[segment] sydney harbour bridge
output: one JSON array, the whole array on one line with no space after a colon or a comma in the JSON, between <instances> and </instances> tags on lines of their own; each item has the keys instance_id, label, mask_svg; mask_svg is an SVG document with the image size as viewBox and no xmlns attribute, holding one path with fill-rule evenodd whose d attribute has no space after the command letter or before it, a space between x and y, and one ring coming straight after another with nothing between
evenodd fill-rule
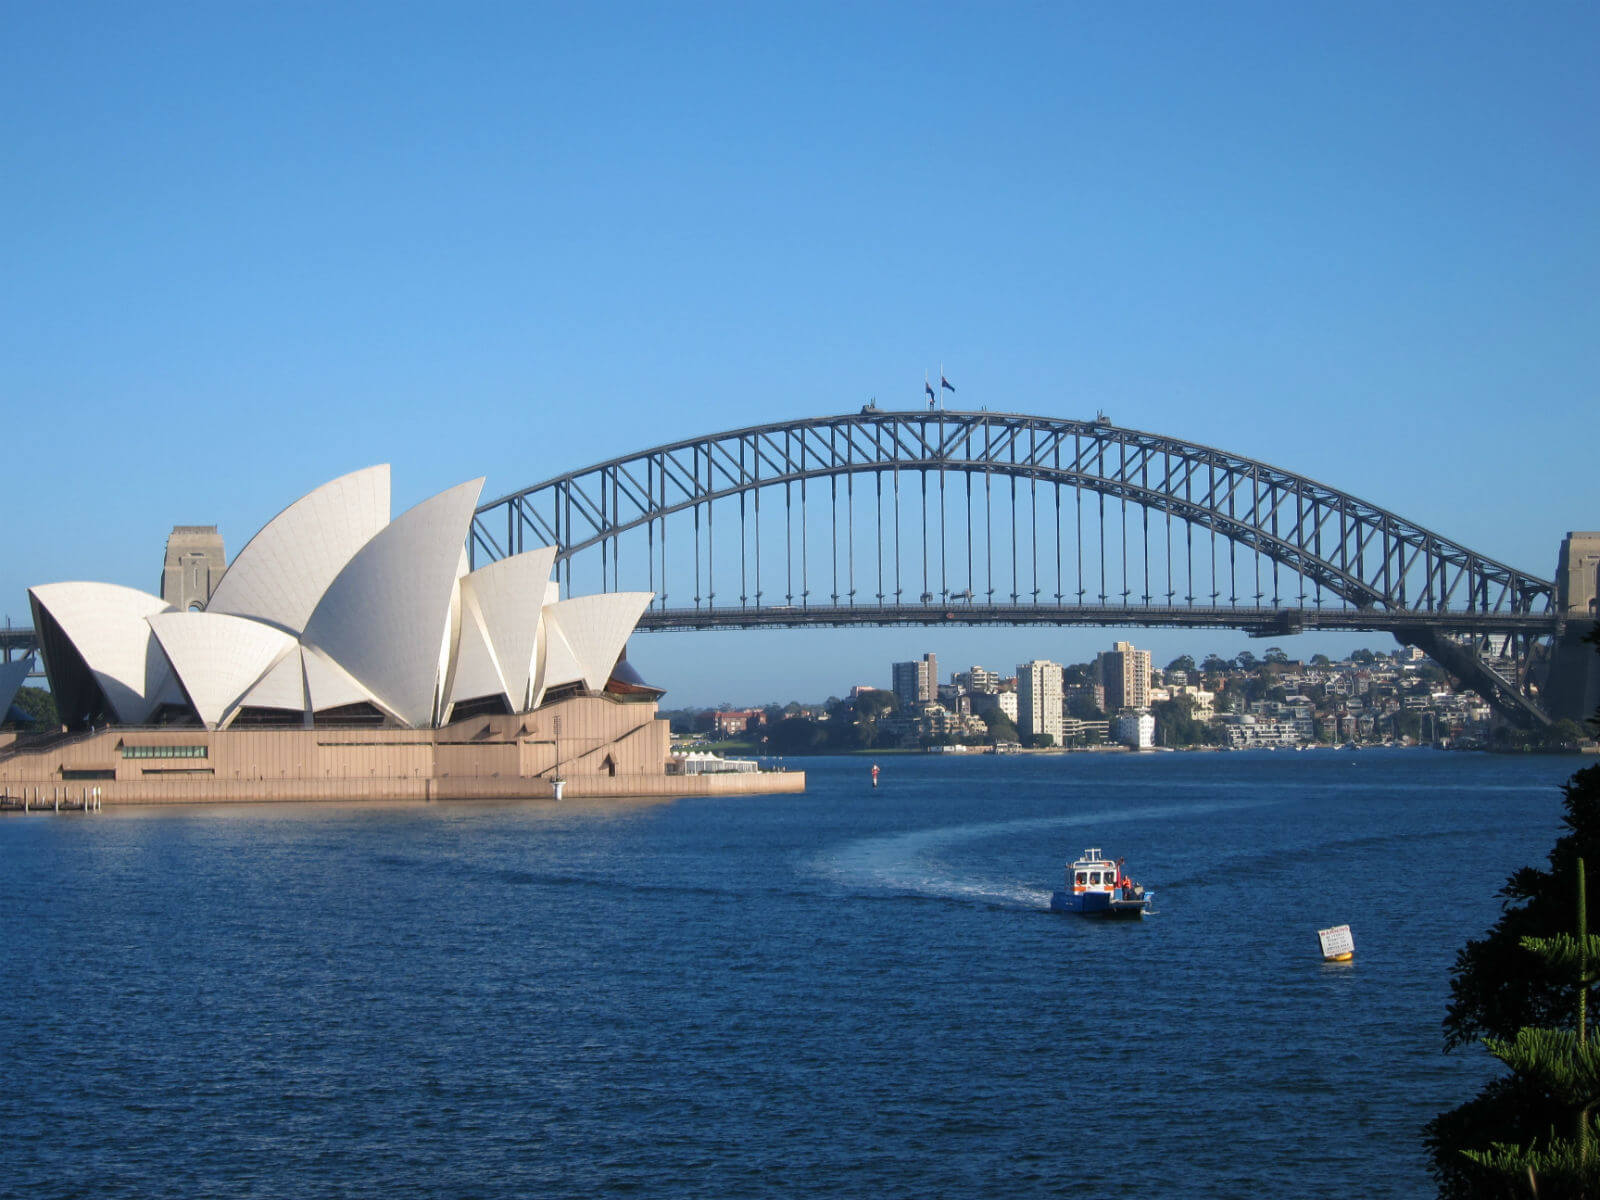
<instances>
[{"instance_id":1,"label":"sydney harbour bridge","mask_svg":"<svg viewBox=\"0 0 1600 1200\"><path fill-rule=\"evenodd\" d=\"M1191 442L1093 420L946 410L888 412L869 405L857 413L752 426L633 453L546 480L480 506L468 545L473 566L536 547L555 545L562 594L629 589L656 593L641 630L876 625L1051 625L1223 627L1269 638L1314 629L1385 632L1421 649L1515 724L1538 727L1561 715L1586 716L1595 655L1578 638L1593 625L1593 596L1568 597L1556 582L1527 574L1345 492L1268 464ZM5 657L32 646L31 629L4 633Z\"/></svg>"},{"instance_id":2,"label":"sydney harbour bridge","mask_svg":"<svg viewBox=\"0 0 1600 1200\"><path fill-rule=\"evenodd\" d=\"M646 590L657 593L641 630L872 625L1052 625L1228 627L1265 637L1318 629L1383 631L1420 648L1518 724L1535 726L1551 719L1539 695L1572 623L1553 582L1517 570L1354 496L1271 465L1210 447L1095 420L940 410L888 412L869 405L857 413L753 426L646 450L564 474L489 502L478 508L469 546L474 565L538 546L556 544L562 592Z\"/></svg>"}]
</instances>

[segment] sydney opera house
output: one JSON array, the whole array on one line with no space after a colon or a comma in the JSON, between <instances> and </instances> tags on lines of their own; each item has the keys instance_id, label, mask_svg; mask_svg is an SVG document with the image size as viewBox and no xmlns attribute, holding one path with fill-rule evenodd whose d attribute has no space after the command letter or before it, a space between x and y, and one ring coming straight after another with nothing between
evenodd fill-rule
<instances>
[{"instance_id":1,"label":"sydney opera house","mask_svg":"<svg viewBox=\"0 0 1600 1200\"><path fill-rule=\"evenodd\" d=\"M210 527L175 528L159 595L107 583L63 582L29 589L35 627L64 730L51 738L0 746L0 788L47 801L54 790L91 788L109 802L275 799L424 799L675 794L797 789L804 776L674 775L666 724L655 715L661 691L645 684L626 661L625 646L651 594L610 593L562 598L552 576L556 547L532 550L469 571L465 547L482 479L451 487L390 520L389 468L379 465L344 476L312 491L276 516L228 564Z\"/></svg>"}]
</instances>

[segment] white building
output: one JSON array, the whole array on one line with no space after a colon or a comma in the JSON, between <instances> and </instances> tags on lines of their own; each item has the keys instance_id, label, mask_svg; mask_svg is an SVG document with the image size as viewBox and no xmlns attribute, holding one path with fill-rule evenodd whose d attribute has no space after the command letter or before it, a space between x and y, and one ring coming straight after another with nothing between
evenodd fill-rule
<instances>
[{"instance_id":1,"label":"white building","mask_svg":"<svg viewBox=\"0 0 1600 1200\"><path fill-rule=\"evenodd\" d=\"M1063 667L1058 663L1047 660L1035 660L1018 665L1017 717L1016 722L1019 732L1025 736L1048 735L1057 746L1062 743L1063 689Z\"/></svg>"},{"instance_id":2,"label":"white building","mask_svg":"<svg viewBox=\"0 0 1600 1200\"><path fill-rule=\"evenodd\" d=\"M998 673L975 664L966 671L955 673L952 678L953 683L967 692L976 693L993 693L999 691L1000 679Z\"/></svg>"},{"instance_id":3,"label":"white building","mask_svg":"<svg viewBox=\"0 0 1600 1200\"><path fill-rule=\"evenodd\" d=\"M181 608L137 589L88 581L31 587L30 603L62 721L75 730L95 725L196 724L215 731L235 724L313 726L332 723L429 730L470 715L525 713L563 695L604 690L651 593L615 593L560 600L550 576L557 549L545 546L469 571L465 545L483 480L457 485L391 519L389 469L382 464L335 479L296 501L263 527L227 568L204 603Z\"/></svg>"},{"instance_id":4,"label":"white building","mask_svg":"<svg viewBox=\"0 0 1600 1200\"><path fill-rule=\"evenodd\" d=\"M1019 714L1018 697L1016 692L1007 691L994 693L978 693L973 696L973 711L978 715L997 709L1014 724L1018 723Z\"/></svg>"},{"instance_id":5,"label":"white building","mask_svg":"<svg viewBox=\"0 0 1600 1200\"><path fill-rule=\"evenodd\" d=\"M1302 744L1307 740L1295 727L1292 721L1259 718L1250 714L1225 719L1224 732L1230 747L1236 749L1271 747L1294 747Z\"/></svg>"},{"instance_id":6,"label":"white building","mask_svg":"<svg viewBox=\"0 0 1600 1200\"><path fill-rule=\"evenodd\" d=\"M1154 747L1155 720L1152 714L1146 710L1124 710L1111 719L1111 726L1115 740L1134 749L1148 749Z\"/></svg>"},{"instance_id":7,"label":"white building","mask_svg":"<svg viewBox=\"0 0 1600 1200\"><path fill-rule=\"evenodd\" d=\"M1063 745L1080 745L1092 742L1106 742L1111 740L1111 724L1109 720L1098 720L1082 719L1067 715L1063 719Z\"/></svg>"}]
</instances>

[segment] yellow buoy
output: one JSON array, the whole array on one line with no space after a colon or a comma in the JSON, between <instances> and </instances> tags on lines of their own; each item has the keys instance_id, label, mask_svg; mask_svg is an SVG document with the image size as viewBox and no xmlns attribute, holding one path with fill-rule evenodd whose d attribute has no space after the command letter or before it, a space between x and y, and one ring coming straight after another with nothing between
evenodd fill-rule
<instances>
[{"instance_id":1,"label":"yellow buoy","mask_svg":"<svg viewBox=\"0 0 1600 1200\"><path fill-rule=\"evenodd\" d=\"M1353 959L1354 947L1352 934L1349 925L1342 925L1318 931L1324 962L1348 962Z\"/></svg>"}]
</instances>

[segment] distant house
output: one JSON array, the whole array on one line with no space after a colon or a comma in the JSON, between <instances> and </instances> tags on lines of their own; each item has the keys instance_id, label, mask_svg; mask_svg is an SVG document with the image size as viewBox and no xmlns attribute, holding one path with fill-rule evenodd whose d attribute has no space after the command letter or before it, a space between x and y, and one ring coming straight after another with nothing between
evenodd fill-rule
<instances>
[{"instance_id":1,"label":"distant house","mask_svg":"<svg viewBox=\"0 0 1600 1200\"><path fill-rule=\"evenodd\" d=\"M761 709L721 710L714 714L712 720L712 731L723 736L736 736L747 732L764 723L765 715Z\"/></svg>"}]
</instances>

